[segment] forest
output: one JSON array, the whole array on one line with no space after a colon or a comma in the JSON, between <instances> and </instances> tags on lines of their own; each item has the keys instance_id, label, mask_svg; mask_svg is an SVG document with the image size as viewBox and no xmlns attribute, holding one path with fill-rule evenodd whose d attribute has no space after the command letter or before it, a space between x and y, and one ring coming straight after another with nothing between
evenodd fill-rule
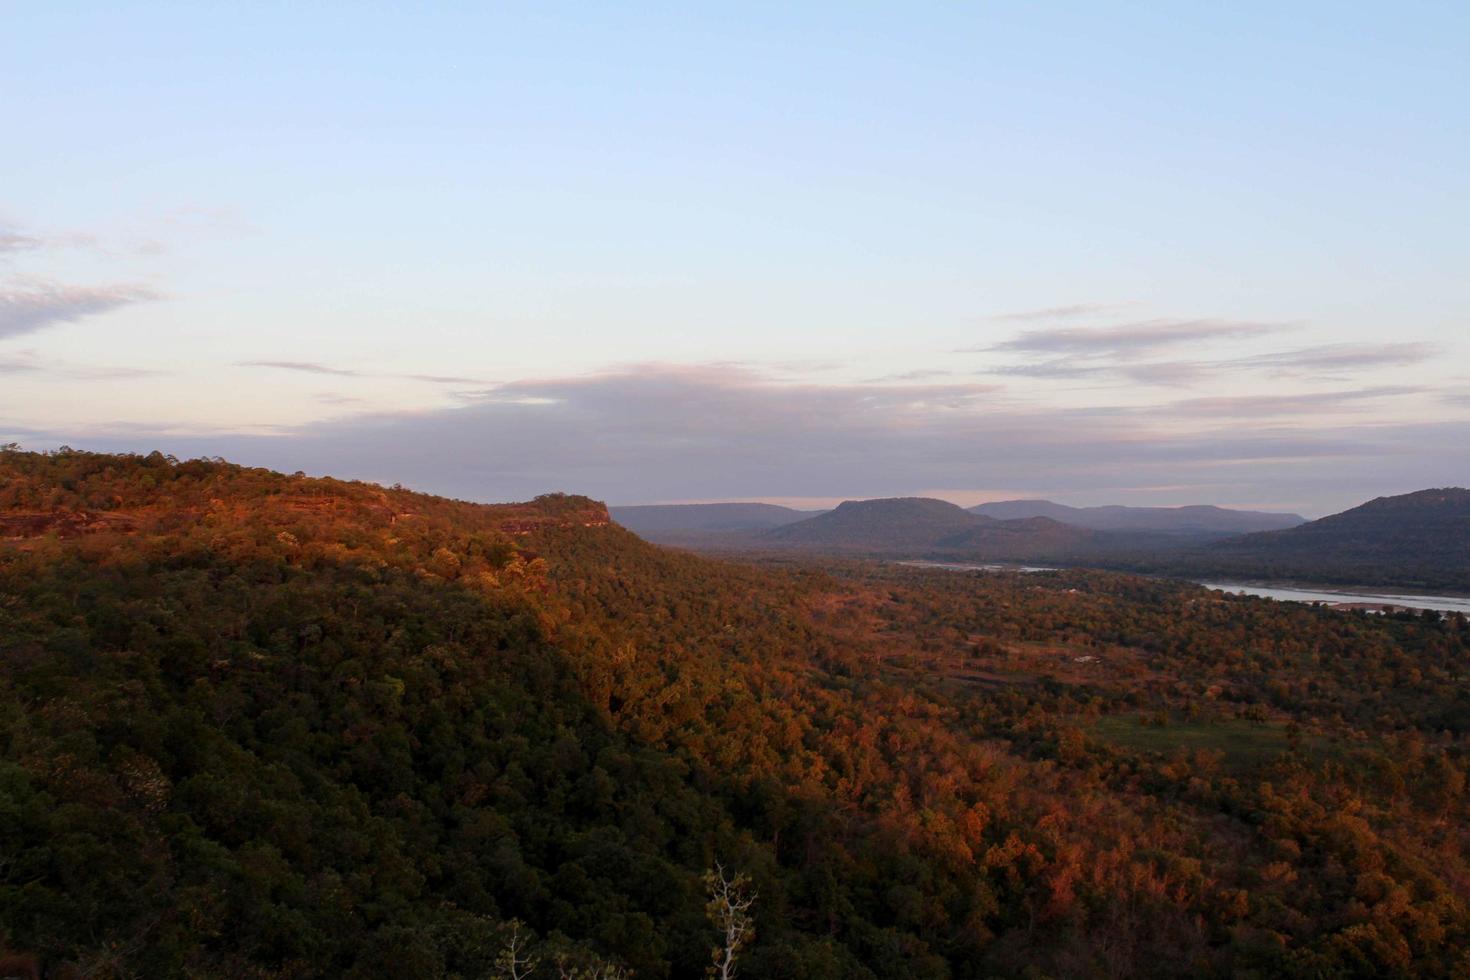
<instances>
[{"instance_id":1,"label":"forest","mask_svg":"<svg viewBox=\"0 0 1470 980\"><path fill-rule=\"evenodd\" d=\"M0 450L0 970L33 977L623 977L872 978L1093 977L1441 977L1470 975L1470 622L1458 615L1374 615L1216 593L1187 584L1112 572L959 572L876 561L782 556L716 560L641 542L588 499L555 493L521 505L481 505L370 485L192 459Z\"/></svg>"}]
</instances>

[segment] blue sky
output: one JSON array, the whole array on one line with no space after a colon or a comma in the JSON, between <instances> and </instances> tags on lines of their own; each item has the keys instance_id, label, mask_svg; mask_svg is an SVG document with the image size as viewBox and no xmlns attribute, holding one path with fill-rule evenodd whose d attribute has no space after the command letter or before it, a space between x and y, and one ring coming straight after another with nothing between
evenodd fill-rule
<instances>
[{"instance_id":1,"label":"blue sky","mask_svg":"<svg viewBox=\"0 0 1470 980\"><path fill-rule=\"evenodd\" d=\"M623 502L747 498L822 502L854 496L930 492L960 501L1038 493L1075 503L1216 501L1323 513L1374 495L1464 481L1470 470L1470 118L1470 7L1446 4L1189 4L493 5L0 3L0 440L215 455L497 500L563 487Z\"/></svg>"}]
</instances>

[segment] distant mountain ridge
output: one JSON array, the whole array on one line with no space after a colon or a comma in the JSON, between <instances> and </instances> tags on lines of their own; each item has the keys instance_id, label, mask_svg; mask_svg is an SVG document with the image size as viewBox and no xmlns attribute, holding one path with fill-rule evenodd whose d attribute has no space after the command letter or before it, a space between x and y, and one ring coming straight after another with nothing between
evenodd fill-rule
<instances>
[{"instance_id":1,"label":"distant mountain ridge","mask_svg":"<svg viewBox=\"0 0 1470 980\"><path fill-rule=\"evenodd\" d=\"M1107 531L1149 531L1207 535L1230 535L1286 529L1306 523L1306 519L1298 514L1229 509L1213 505L1192 505L1176 507L1140 507L1117 505L1074 507L1045 500L1012 500L986 503L970 508L970 512L1003 520L1043 517L1082 528Z\"/></svg>"},{"instance_id":2,"label":"distant mountain ridge","mask_svg":"<svg viewBox=\"0 0 1470 980\"><path fill-rule=\"evenodd\" d=\"M905 497L845 501L833 510L799 522L772 529L761 536L764 541L775 544L832 550L865 552L930 548L944 539L965 532L992 519L973 514L952 503L932 498Z\"/></svg>"},{"instance_id":3,"label":"distant mountain ridge","mask_svg":"<svg viewBox=\"0 0 1470 980\"><path fill-rule=\"evenodd\" d=\"M1158 532L1101 531L1073 526L1044 516L1004 520L972 512L940 499L910 497L847 501L826 514L766 531L746 540L747 545L821 553L991 562L1084 561L1108 554L1161 551L1180 547L1176 537Z\"/></svg>"},{"instance_id":4,"label":"distant mountain ridge","mask_svg":"<svg viewBox=\"0 0 1470 980\"><path fill-rule=\"evenodd\" d=\"M612 508L612 518L654 541L702 550L766 551L895 558L926 558L952 561L1046 563L1116 568L1206 580L1232 579L1470 591L1470 489L1439 488L1375 500L1321 520L1303 522L1295 515L1231 510L1212 506L1169 508L1096 507L1074 508L1047 501L1004 501L967 510L944 500L916 497L845 501L835 509L806 517L793 509L764 504L687 505L641 508ZM1276 528L1240 534L1229 528L1276 523Z\"/></svg>"}]
</instances>

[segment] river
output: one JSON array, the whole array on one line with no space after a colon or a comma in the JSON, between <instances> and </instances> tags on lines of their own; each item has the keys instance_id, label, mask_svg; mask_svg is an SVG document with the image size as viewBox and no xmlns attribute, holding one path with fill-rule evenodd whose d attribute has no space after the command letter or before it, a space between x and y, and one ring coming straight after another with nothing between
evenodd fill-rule
<instances>
[{"instance_id":1,"label":"river","mask_svg":"<svg viewBox=\"0 0 1470 980\"><path fill-rule=\"evenodd\" d=\"M1245 583L1198 581L1200 585L1213 590L1250 595L1278 600L1335 605L1391 606L1419 610L1427 609L1442 612L1460 612L1470 616L1470 597L1425 595L1393 592L1369 588L1313 589ZM904 561L899 564L921 567L941 568L955 571L974 570L1024 572L1041 572L1058 570L1051 567L1006 564L927 561Z\"/></svg>"},{"instance_id":2,"label":"river","mask_svg":"<svg viewBox=\"0 0 1470 980\"><path fill-rule=\"evenodd\" d=\"M1199 582L1207 588L1233 593L1257 596L1285 601L1318 602L1336 605L1343 604L1386 605L1419 610L1427 609L1443 612L1460 612L1470 615L1470 597L1407 594L1365 589L1333 589L1315 590L1283 586L1235 583Z\"/></svg>"}]
</instances>

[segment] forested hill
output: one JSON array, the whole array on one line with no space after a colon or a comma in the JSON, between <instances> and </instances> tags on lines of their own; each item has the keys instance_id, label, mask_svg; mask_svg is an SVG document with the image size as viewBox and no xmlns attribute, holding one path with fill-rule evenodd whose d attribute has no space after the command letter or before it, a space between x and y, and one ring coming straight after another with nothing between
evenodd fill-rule
<instances>
[{"instance_id":1,"label":"forested hill","mask_svg":"<svg viewBox=\"0 0 1470 980\"><path fill-rule=\"evenodd\" d=\"M832 511L798 522L775 528L762 535L762 540L772 545L807 548L834 553L844 552L869 554L896 550L901 553L916 554L946 538L991 521L946 501L930 498L909 497L845 501Z\"/></svg>"},{"instance_id":2,"label":"forested hill","mask_svg":"<svg viewBox=\"0 0 1470 980\"><path fill-rule=\"evenodd\" d=\"M737 953L746 978L1464 975L1470 962L1466 792L1470 624L1432 617L1370 617L1212 594L1193 587L1100 573L959 574L868 563L738 565L661 550L608 523L598 503L558 494L515 506L481 506L362 484L275 474L214 461L0 450L0 957L4 972L52 977L616 977L701 977L719 940L705 875L718 866L753 897L754 939Z\"/></svg>"},{"instance_id":3,"label":"forested hill","mask_svg":"<svg viewBox=\"0 0 1470 980\"><path fill-rule=\"evenodd\" d=\"M371 484L294 476L207 460L178 462L157 453L147 457L120 457L86 453L37 454L8 451L0 453L0 539L16 541L50 536L68 538L106 532L152 536L173 532L200 533L199 528L224 530L299 522L305 527L348 531L354 540L370 530L393 528L394 545L406 553L419 543L421 526L446 534L451 527L462 533L518 535L552 527L604 527L611 521L606 506L589 498L558 493L544 495L528 503L491 505L471 504Z\"/></svg>"},{"instance_id":4,"label":"forested hill","mask_svg":"<svg viewBox=\"0 0 1470 980\"><path fill-rule=\"evenodd\" d=\"M1386 564L1398 565L1415 561L1447 568L1470 566L1470 489L1442 488L1376 499L1349 510L1287 530L1259 533L1219 543L1209 550L1216 555L1341 565L1346 568Z\"/></svg>"},{"instance_id":5,"label":"forested hill","mask_svg":"<svg viewBox=\"0 0 1470 980\"><path fill-rule=\"evenodd\" d=\"M1299 580L1324 583L1385 585L1397 587L1470 591L1470 489L1441 488L1376 499L1346 511L1285 530L1255 533L1223 541L1181 554L1137 562L1133 566L1201 576Z\"/></svg>"}]
</instances>

